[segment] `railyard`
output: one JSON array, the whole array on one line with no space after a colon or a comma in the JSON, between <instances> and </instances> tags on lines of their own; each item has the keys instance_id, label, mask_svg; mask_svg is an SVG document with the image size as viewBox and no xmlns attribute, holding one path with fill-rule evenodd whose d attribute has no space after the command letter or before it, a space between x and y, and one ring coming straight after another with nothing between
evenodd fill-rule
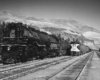
<instances>
[{"instance_id":1,"label":"railyard","mask_svg":"<svg viewBox=\"0 0 100 80\"><path fill-rule=\"evenodd\" d=\"M100 21L100 10L99 8L100 4L99 0L47 0L4 0L0 1L0 80L100 80Z\"/></svg>"},{"instance_id":2,"label":"railyard","mask_svg":"<svg viewBox=\"0 0 100 80\"><path fill-rule=\"evenodd\" d=\"M95 51L94 50L94 49L87 45L82 42L81 39L76 39L72 41L71 41L68 39L64 39L61 36L53 34L49 34L40 30L35 29L30 26L24 24L19 22L20 23L13 23L15 22L10 23L6 23L4 21L1 25L1 34L2 34L0 39L0 79L3 80L44 80L78 80L82 79L88 76L83 76L84 74L82 73L87 73L84 75L88 74L88 70L90 69L92 59L97 52L98 57L99 56L100 56L99 52Z\"/></svg>"},{"instance_id":3,"label":"railyard","mask_svg":"<svg viewBox=\"0 0 100 80\"><path fill-rule=\"evenodd\" d=\"M42 60L36 60L24 63L20 63L13 65L15 64L4 65L0 65L0 80L100 80L99 75L100 77L99 68L100 65L99 60L99 56L98 56L100 53L97 51L93 51L91 52L90 52L86 54L79 56L65 56L59 57L48 59L49 58Z\"/></svg>"}]
</instances>

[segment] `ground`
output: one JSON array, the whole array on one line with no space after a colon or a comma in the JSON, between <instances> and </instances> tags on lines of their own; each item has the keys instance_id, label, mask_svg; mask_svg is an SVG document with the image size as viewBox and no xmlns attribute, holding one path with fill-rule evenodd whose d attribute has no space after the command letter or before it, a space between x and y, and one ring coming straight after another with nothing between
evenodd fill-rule
<instances>
[{"instance_id":1,"label":"ground","mask_svg":"<svg viewBox=\"0 0 100 80\"><path fill-rule=\"evenodd\" d=\"M87 76L87 80L100 80L100 60L95 52L92 60L91 66L89 70L89 72Z\"/></svg>"}]
</instances>

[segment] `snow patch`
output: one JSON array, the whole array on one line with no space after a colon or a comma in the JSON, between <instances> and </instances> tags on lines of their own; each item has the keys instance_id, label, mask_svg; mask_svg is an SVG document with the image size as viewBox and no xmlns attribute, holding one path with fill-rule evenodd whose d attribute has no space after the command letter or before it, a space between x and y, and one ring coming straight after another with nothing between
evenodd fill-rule
<instances>
[{"instance_id":1,"label":"snow patch","mask_svg":"<svg viewBox=\"0 0 100 80\"><path fill-rule=\"evenodd\" d=\"M100 38L100 34L95 32L90 31L86 31L88 32L83 33L83 36L87 37L96 38Z\"/></svg>"},{"instance_id":2,"label":"snow patch","mask_svg":"<svg viewBox=\"0 0 100 80\"><path fill-rule=\"evenodd\" d=\"M63 32L75 35L81 36L82 35L78 33L73 31L73 32L70 30L64 30Z\"/></svg>"}]
</instances>

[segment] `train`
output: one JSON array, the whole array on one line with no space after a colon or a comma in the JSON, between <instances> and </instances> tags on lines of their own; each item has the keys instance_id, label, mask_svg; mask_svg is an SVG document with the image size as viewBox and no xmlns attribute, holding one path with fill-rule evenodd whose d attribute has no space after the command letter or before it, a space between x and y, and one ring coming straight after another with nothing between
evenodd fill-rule
<instances>
[{"instance_id":1,"label":"train","mask_svg":"<svg viewBox=\"0 0 100 80\"><path fill-rule=\"evenodd\" d=\"M0 62L4 64L16 63L29 61L35 59L42 59L46 58L59 56L66 55L70 55L71 52L70 51L71 47L69 42L66 40L61 39L57 36L53 34L49 34L45 32L38 30L28 25L24 24L20 22L15 23L15 22L8 23L2 22L4 23L0 24Z\"/></svg>"}]
</instances>

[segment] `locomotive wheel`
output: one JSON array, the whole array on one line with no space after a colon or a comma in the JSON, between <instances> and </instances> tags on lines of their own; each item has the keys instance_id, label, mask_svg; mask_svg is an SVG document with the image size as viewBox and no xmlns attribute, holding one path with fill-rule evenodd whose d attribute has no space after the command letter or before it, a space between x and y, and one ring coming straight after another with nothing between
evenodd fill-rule
<instances>
[{"instance_id":1,"label":"locomotive wheel","mask_svg":"<svg viewBox=\"0 0 100 80\"><path fill-rule=\"evenodd\" d=\"M15 60L11 57L7 59L6 62L6 63L11 64L15 62Z\"/></svg>"},{"instance_id":2,"label":"locomotive wheel","mask_svg":"<svg viewBox=\"0 0 100 80\"><path fill-rule=\"evenodd\" d=\"M26 52L25 47L19 47L19 50L16 58L18 62L26 62L27 60L27 56Z\"/></svg>"},{"instance_id":3,"label":"locomotive wheel","mask_svg":"<svg viewBox=\"0 0 100 80\"><path fill-rule=\"evenodd\" d=\"M32 60L33 58L37 58L38 56L38 51L36 47L32 46L30 48L29 46L26 50L26 52L28 60Z\"/></svg>"},{"instance_id":4,"label":"locomotive wheel","mask_svg":"<svg viewBox=\"0 0 100 80\"><path fill-rule=\"evenodd\" d=\"M43 52L39 52L39 59L43 59L44 57L43 53L44 54Z\"/></svg>"},{"instance_id":5,"label":"locomotive wheel","mask_svg":"<svg viewBox=\"0 0 100 80\"><path fill-rule=\"evenodd\" d=\"M8 56L7 52L2 52L1 59L3 64L10 64L8 63L7 63L7 59L9 59L9 54Z\"/></svg>"},{"instance_id":6,"label":"locomotive wheel","mask_svg":"<svg viewBox=\"0 0 100 80\"><path fill-rule=\"evenodd\" d=\"M2 61L3 64L10 64L14 63L14 60L11 58L3 58Z\"/></svg>"},{"instance_id":7,"label":"locomotive wheel","mask_svg":"<svg viewBox=\"0 0 100 80\"><path fill-rule=\"evenodd\" d=\"M10 57L8 58L3 58L2 61L3 64L8 64L17 63L18 62L17 59Z\"/></svg>"},{"instance_id":8,"label":"locomotive wheel","mask_svg":"<svg viewBox=\"0 0 100 80\"><path fill-rule=\"evenodd\" d=\"M2 52L1 59L3 64L8 64L17 63L18 61L17 57L18 57L17 53L18 55L18 52L9 51L11 52Z\"/></svg>"},{"instance_id":9,"label":"locomotive wheel","mask_svg":"<svg viewBox=\"0 0 100 80\"><path fill-rule=\"evenodd\" d=\"M33 54L33 49L31 48L29 49L28 49L26 53L27 53L27 57L29 61L30 60L32 59L34 55Z\"/></svg>"},{"instance_id":10,"label":"locomotive wheel","mask_svg":"<svg viewBox=\"0 0 100 80\"><path fill-rule=\"evenodd\" d=\"M38 53L39 59L43 59L46 58L47 54L47 52L46 48L44 48L40 50L39 51Z\"/></svg>"}]
</instances>

